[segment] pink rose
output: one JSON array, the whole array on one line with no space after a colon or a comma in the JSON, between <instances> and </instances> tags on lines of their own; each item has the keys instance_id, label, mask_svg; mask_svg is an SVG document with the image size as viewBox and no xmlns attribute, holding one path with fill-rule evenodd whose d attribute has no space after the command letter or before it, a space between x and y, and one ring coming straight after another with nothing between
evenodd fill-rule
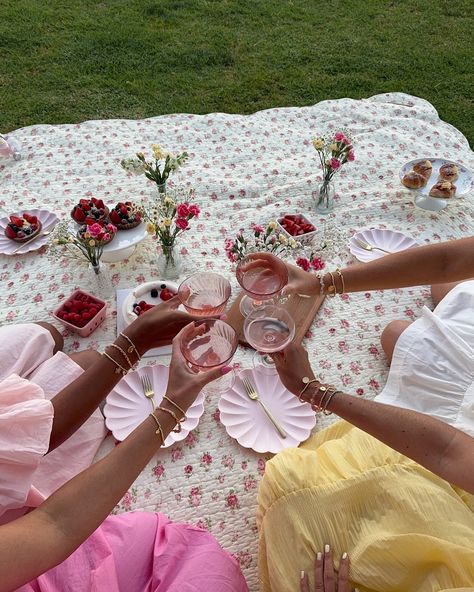
<instances>
[{"instance_id":1,"label":"pink rose","mask_svg":"<svg viewBox=\"0 0 474 592\"><path fill-rule=\"evenodd\" d=\"M98 223L94 223L94 224L87 226L87 231L90 232L91 235L95 237L103 231L103 227L99 224Z\"/></svg>"},{"instance_id":2,"label":"pink rose","mask_svg":"<svg viewBox=\"0 0 474 592\"><path fill-rule=\"evenodd\" d=\"M335 158L331 158L330 162L330 166L333 170L337 170L341 165L339 160Z\"/></svg>"},{"instance_id":3,"label":"pink rose","mask_svg":"<svg viewBox=\"0 0 474 592\"><path fill-rule=\"evenodd\" d=\"M177 218L175 222L176 225L179 229L184 230L188 228L189 226L189 225L188 221L184 218Z\"/></svg>"},{"instance_id":4,"label":"pink rose","mask_svg":"<svg viewBox=\"0 0 474 592\"><path fill-rule=\"evenodd\" d=\"M334 138L337 142L342 141L345 137L344 133L342 132L337 132L334 137Z\"/></svg>"},{"instance_id":5,"label":"pink rose","mask_svg":"<svg viewBox=\"0 0 474 592\"><path fill-rule=\"evenodd\" d=\"M302 257L298 257L296 260L296 264L305 271L308 272L310 268L310 263L308 259Z\"/></svg>"},{"instance_id":6,"label":"pink rose","mask_svg":"<svg viewBox=\"0 0 474 592\"><path fill-rule=\"evenodd\" d=\"M347 157L348 161L354 161L355 159L355 155L353 150L350 150L348 155Z\"/></svg>"},{"instance_id":7,"label":"pink rose","mask_svg":"<svg viewBox=\"0 0 474 592\"><path fill-rule=\"evenodd\" d=\"M184 204L179 204L176 209L177 213L180 218L187 218L190 212L190 209L187 203L182 203Z\"/></svg>"},{"instance_id":8,"label":"pink rose","mask_svg":"<svg viewBox=\"0 0 474 592\"><path fill-rule=\"evenodd\" d=\"M189 215L193 217L198 217L200 213L200 207L195 204L191 204L189 207Z\"/></svg>"}]
</instances>

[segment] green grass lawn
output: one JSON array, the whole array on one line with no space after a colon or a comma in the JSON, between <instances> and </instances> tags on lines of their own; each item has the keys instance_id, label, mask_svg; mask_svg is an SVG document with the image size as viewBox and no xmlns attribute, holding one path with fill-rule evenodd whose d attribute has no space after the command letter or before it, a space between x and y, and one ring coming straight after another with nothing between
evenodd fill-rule
<instances>
[{"instance_id":1,"label":"green grass lawn","mask_svg":"<svg viewBox=\"0 0 474 592\"><path fill-rule=\"evenodd\" d=\"M74 0L1 0L0 13L0 130L5 132L35 123L58 123L118 117L138 118L176 112L208 113L213 112L248 113L271 107L311 105L323 99L345 97L360 98L387 91L403 91L431 101L442 116L474 141L473 92L473 40L474 21L472 0L324 0Z\"/></svg>"}]
</instances>

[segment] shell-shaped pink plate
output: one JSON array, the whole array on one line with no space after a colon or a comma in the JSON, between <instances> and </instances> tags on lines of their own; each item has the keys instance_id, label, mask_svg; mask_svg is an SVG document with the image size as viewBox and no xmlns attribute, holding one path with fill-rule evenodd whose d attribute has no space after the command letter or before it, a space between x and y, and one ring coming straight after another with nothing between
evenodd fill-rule
<instances>
[{"instance_id":1,"label":"shell-shaped pink plate","mask_svg":"<svg viewBox=\"0 0 474 592\"><path fill-rule=\"evenodd\" d=\"M263 368L258 366L254 369L248 369L241 371L234 382L233 386L221 396L218 406L220 411L220 419L230 436L235 439L243 446L254 450L260 453L277 453L285 448L297 446L309 437L316 422L315 413L309 404L300 402L297 397L288 391L283 385L276 373L269 373ZM246 376L254 386L260 397L280 424L287 434L287 438L282 438L267 416L259 403L250 399L247 395L240 376Z\"/></svg>"},{"instance_id":2,"label":"shell-shaped pink plate","mask_svg":"<svg viewBox=\"0 0 474 592\"><path fill-rule=\"evenodd\" d=\"M8 215L0 219L0 254L11 255L17 249L16 255L24 254L39 249L48 242L50 236L39 236L27 244L23 245L6 237L5 233L5 229L10 220ZM21 217L24 212L37 216L42 225L42 231L52 229L58 220L58 216L54 213L44 209L26 208L13 214Z\"/></svg>"},{"instance_id":3,"label":"shell-shaped pink plate","mask_svg":"<svg viewBox=\"0 0 474 592\"><path fill-rule=\"evenodd\" d=\"M143 367L125 376L115 387L107 397L104 409L105 421L107 427L118 441L122 441L152 412L152 406L149 399L144 396L140 377L144 375L149 377L156 395L153 400L155 408L159 405L165 393L168 380L169 367L161 365ZM189 432L196 428L204 409L204 393L200 394L187 412L185 421L181 424L182 428L180 433L171 432L165 440L164 447L168 447L179 441L185 439Z\"/></svg>"},{"instance_id":4,"label":"shell-shaped pink plate","mask_svg":"<svg viewBox=\"0 0 474 592\"><path fill-rule=\"evenodd\" d=\"M373 247L379 247L391 253L398 252L419 245L414 239L400 232L384 229L363 229L352 236L349 242L349 250L359 261L366 262L385 256L387 253L381 250L374 249L370 251L366 250L357 243L357 238Z\"/></svg>"}]
</instances>

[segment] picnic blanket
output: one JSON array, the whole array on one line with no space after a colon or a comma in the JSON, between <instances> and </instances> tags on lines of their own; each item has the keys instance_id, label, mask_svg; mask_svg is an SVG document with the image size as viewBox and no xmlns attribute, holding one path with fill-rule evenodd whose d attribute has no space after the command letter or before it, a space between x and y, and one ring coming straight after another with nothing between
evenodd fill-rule
<instances>
[{"instance_id":1,"label":"picnic blanket","mask_svg":"<svg viewBox=\"0 0 474 592\"><path fill-rule=\"evenodd\" d=\"M462 133L440 119L434 107L425 100L400 93L388 93L361 100L344 99L324 101L310 107L270 109L246 116L217 113L206 115L178 114L139 120L105 120L66 125L39 125L17 130L11 134L21 147L23 159L0 162L0 206L4 215L30 207L44 207L66 216L74 204L88 193L104 199L108 204L150 196L155 188L142 177L127 176L119 160L156 143L171 151L189 151L190 159L174 181L195 188L202 215L180 241L185 263L182 278L198 269L214 270L228 277L238 287L224 252L224 238L253 223L265 223L282 213L305 212L318 226L324 223L315 213L314 194L321 178L316 153L310 142L315 136L344 129L353 137L356 161L345 165L336 179L336 207L326 223L326 231L333 241L325 256L329 267L354 261L348 250L348 238L360 228L387 228L404 232L422 243L457 238L474 234L473 193L453 200L446 209L436 213L416 208L412 194L401 186L397 172L406 161L422 157L442 157L457 161L474 171L474 155ZM219 419L217 396L208 398L199 426L181 443L160 452L145 469L114 511L119 512L133 510L160 511L179 521L186 521L206 527L240 562L251 591L258 591L257 564L256 493L268 456L245 449L229 437ZM315 366L324 379L360 396L373 398L385 382L388 367L378 340L384 325L395 318L414 319L430 297L427 287L354 294L325 301L305 341ZM67 260L50 261L45 250L11 258L1 254L0 321L5 324L30 320L52 320L49 314L75 287L90 288L90 270ZM111 308L107 320L87 340L66 334L66 352L90 346L101 349L115 338L115 289L131 287L156 278L156 244L149 238L142 242L129 260L110 265L111 287L109 300ZM251 353L240 348L234 359L247 368L251 363ZM332 418L318 419L315 430L321 430ZM110 439L104 445L102 454L112 445Z\"/></svg>"}]
</instances>

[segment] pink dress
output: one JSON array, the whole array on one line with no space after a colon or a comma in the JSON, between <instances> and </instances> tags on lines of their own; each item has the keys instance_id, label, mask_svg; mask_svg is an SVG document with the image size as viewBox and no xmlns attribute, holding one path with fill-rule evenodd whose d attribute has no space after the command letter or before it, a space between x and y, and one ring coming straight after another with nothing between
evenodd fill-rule
<instances>
[{"instance_id":1,"label":"pink dress","mask_svg":"<svg viewBox=\"0 0 474 592\"><path fill-rule=\"evenodd\" d=\"M97 530L64 562L18 589L22 592L63 592L68 589L77 592L143 592L246 592L248 589L237 562L221 548L215 539L206 531L189 525L173 523L163 515L141 512L108 517ZM38 506L46 496L34 484L38 470L48 457L43 457L48 448L53 416L53 406L45 397L42 387L35 382L48 376L50 387L55 381L50 362L47 369L28 362L25 350L12 345L10 353L5 353L5 363L29 376L28 381L14 373L0 380L0 523L10 521L32 507ZM35 348L48 345L48 336L36 332L36 326L29 325ZM63 353L57 359L67 372L73 370ZM43 475L41 486L48 485ZM18 336L25 326L19 326Z\"/></svg>"}]
</instances>

